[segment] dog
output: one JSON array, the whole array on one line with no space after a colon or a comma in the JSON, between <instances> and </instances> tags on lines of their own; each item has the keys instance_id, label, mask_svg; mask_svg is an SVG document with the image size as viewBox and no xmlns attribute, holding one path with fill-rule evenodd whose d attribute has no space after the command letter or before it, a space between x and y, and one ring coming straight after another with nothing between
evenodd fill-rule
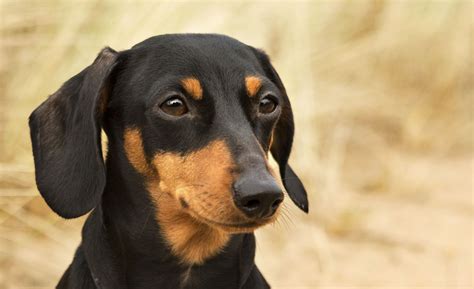
<instances>
[{"instance_id":1,"label":"dog","mask_svg":"<svg viewBox=\"0 0 474 289\"><path fill-rule=\"evenodd\" d=\"M94 62L65 83L32 112L29 120L37 186L42 196L51 209L63 218L74 218L90 213L82 229L82 240L71 263L58 283L57 288L112 288L181 288L232 289L271 288L254 263L255 247L254 229L276 221L284 196L288 195L301 210L309 212L306 189L288 163L294 132L292 109L282 81L265 53L224 35L208 34L171 34L152 37L126 50L118 52L107 47L100 52ZM105 159L101 147L101 130L106 132L108 141Z\"/></svg>"}]
</instances>

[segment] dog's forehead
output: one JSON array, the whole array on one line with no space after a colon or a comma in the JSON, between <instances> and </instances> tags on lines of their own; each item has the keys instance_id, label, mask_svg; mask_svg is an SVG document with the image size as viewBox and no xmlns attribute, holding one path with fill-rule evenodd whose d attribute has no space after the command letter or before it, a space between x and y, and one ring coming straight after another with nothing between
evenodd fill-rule
<instances>
[{"instance_id":1,"label":"dog's forehead","mask_svg":"<svg viewBox=\"0 0 474 289\"><path fill-rule=\"evenodd\" d=\"M133 63L141 62L141 66L146 66L149 74L170 74L186 76L187 75L193 75L202 78L205 82L205 78L214 80L219 77L241 75L242 77L246 74L258 73L262 71L257 58L250 47L232 38L223 35L203 34L185 34L183 35L164 35L150 38L134 46L131 50L131 55L139 60Z\"/></svg>"},{"instance_id":2,"label":"dog's forehead","mask_svg":"<svg viewBox=\"0 0 474 289\"><path fill-rule=\"evenodd\" d=\"M192 53L198 51L204 54L214 57L218 57L217 53L223 53L227 52L231 54L235 54L245 58L246 57L252 57L252 52L249 46L233 38L224 35L212 34L170 34L166 35L163 35L152 37L141 42L132 47L132 49L147 49L159 48L164 49L168 48L172 51L179 50L187 50Z\"/></svg>"}]
</instances>

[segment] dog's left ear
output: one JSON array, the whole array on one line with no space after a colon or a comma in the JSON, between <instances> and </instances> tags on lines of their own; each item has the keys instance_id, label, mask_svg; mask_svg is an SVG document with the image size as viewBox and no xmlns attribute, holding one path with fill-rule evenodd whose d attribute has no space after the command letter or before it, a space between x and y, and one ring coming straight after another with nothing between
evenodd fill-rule
<instances>
[{"instance_id":1,"label":"dog's left ear","mask_svg":"<svg viewBox=\"0 0 474 289\"><path fill-rule=\"evenodd\" d=\"M299 178L292 169L288 163L292 145L294 133L294 123L291 105L284 86L278 74L271 64L268 56L263 51L252 48L255 54L263 68L266 75L280 90L283 96L282 111L279 119L274 130L270 151L280 167L280 173L283 183L288 194L294 203L302 210L307 213L309 208L307 194L303 185Z\"/></svg>"}]
</instances>

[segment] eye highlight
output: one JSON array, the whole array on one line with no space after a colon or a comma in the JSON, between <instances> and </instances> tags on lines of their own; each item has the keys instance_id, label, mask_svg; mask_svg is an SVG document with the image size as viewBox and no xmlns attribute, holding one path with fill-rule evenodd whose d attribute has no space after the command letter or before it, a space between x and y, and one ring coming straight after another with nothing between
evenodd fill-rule
<instances>
[{"instance_id":1,"label":"eye highlight","mask_svg":"<svg viewBox=\"0 0 474 289\"><path fill-rule=\"evenodd\" d=\"M180 96L176 95L172 96L160 105L160 107L162 111L169 115L176 116L181 116L187 113L188 112L188 108L187 106Z\"/></svg>"},{"instance_id":2,"label":"eye highlight","mask_svg":"<svg viewBox=\"0 0 474 289\"><path fill-rule=\"evenodd\" d=\"M260 100L259 107L259 113L264 114L269 114L276 110L278 103L273 96L269 95L267 95Z\"/></svg>"}]
</instances>

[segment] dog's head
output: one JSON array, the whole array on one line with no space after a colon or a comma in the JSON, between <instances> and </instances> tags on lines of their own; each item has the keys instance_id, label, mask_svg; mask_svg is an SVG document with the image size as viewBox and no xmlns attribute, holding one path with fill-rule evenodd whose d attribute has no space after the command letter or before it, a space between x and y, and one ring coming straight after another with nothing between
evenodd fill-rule
<instances>
[{"instance_id":1,"label":"dog's head","mask_svg":"<svg viewBox=\"0 0 474 289\"><path fill-rule=\"evenodd\" d=\"M122 159L142 180L153 201L160 206L160 197L166 194L169 204L160 207L165 214L168 206L201 222L228 232L247 232L274 220L286 192L299 208L307 212L308 204L305 189L288 164L294 130L291 106L283 84L265 53L228 37L216 35L166 35L151 38L126 51L117 52L109 48L103 49L93 63L68 81L33 112L30 118L30 124L38 188L48 204L58 214L67 218L83 215L99 203L107 180L106 170L102 156L100 134L103 127L113 147L109 152L123 155Z\"/></svg>"}]
</instances>

